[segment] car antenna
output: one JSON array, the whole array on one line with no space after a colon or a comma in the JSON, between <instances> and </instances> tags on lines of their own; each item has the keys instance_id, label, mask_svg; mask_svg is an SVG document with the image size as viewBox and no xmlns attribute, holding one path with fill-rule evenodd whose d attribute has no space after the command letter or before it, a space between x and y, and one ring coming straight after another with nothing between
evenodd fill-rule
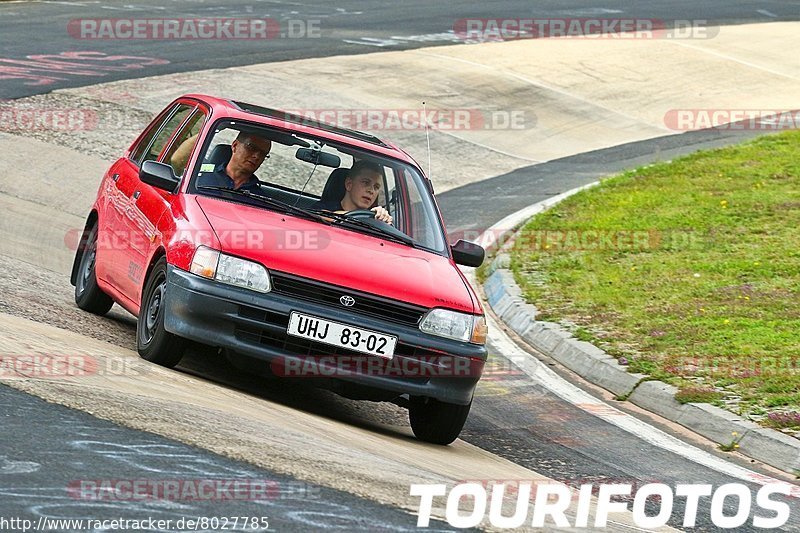
<instances>
[{"instance_id":1,"label":"car antenna","mask_svg":"<svg viewBox=\"0 0 800 533\"><path fill-rule=\"evenodd\" d=\"M425 128L427 145L428 159L428 179L432 182L431 154L430 144L429 129L429 125L426 106L426 102L424 101L422 102L423 108L423 119L425 123Z\"/></svg>"}]
</instances>

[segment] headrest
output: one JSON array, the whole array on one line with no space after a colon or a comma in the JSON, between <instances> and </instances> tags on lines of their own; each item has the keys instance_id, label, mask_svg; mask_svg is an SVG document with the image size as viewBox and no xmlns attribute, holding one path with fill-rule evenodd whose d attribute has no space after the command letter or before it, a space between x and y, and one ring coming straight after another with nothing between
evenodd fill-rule
<instances>
[{"instance_id":1,"label":"headrest","mask_svg":"<svg viewBox=\"0 0 800 533\"><path fill-rule=\"evenodd\" d=\"M232 156L232 149L231 145L223 144L219 144L214 147L211 152L206 158L206 162L211 163L217 166L220 164L227 164L230 160Z\"/></svg>"},{"instance_id":2,"label":"headrest","mask_svg":"<svg viewBox=\"0 0 800 533\"><path fill-rule=\"evenodd\" d=\"M344 183L349 171L347 168L338 168L333 170L328 178L321 196L321 201L326 202L340 202L344 196L346 191Z\"/></svg>"}]
</instances>

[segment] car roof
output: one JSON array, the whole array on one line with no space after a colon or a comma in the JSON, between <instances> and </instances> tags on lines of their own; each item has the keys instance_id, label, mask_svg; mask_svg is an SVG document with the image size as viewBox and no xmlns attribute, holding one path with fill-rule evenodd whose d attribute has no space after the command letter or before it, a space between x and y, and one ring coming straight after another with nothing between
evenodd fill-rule
<instances>
[{"instance_id":1,"label":"car roof","mask_svg":"<svg viewBox=\"0 0 800 533\"><path fill-rule=\"evenodd\" d=\"M421 171L421 167L407 153L390 142L365 132L336 126L284 111L217 97L201 94L187 94L178 99L183 99L187 98L199 100L207 104L212 109L212 115L215 119L224 118L246 120L269 126L277 127L300 134L306 134L385 155L413 165Z\"/></svg>"}]
</instances>

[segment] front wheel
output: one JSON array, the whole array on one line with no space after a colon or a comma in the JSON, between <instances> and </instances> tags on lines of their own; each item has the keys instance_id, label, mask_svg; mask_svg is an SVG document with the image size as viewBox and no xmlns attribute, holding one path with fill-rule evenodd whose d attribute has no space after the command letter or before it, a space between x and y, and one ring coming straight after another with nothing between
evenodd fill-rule
<instances>
[{"instance_id":1,"label":"front wheel","mask_svg":"<svg viewBox=\"0 0 800 533\"><path fill-rule=\"evenodd\" d=\"M432 398L413 397L409 409L409 419L411 427L416 437L423 441L443 445L451 444L459 435L466 421L472 404L461 405L438 401Z\"/></svg>"},{"instance_id":2,"label":"front wheel","mask_svg":"<svg viewBox=\"0 0 800 533\"><path fill-rule=\"evenodd\" d=\"M137 350L140 356L146 360L170 368L174 367L180 362L187 343L184 339L164 330L165 300L167 281L167 265L165 257L161 257L154 266L147 280L141 303L137 325Z\"/></svg>"},{"instance_id":3,"label":"front wheel","mask_svg":"<svg viewBox=\"0 0 800 533\"><path fill-rule=\"evenodd\" d=\"M90 230L83 246L78 252L82 254L75 284L75 303L81 309L99 315L105 315L113 305L113 300L101 290L97 283L95 269L96 260L98 227L96 222Z\"/></svg>"}]
</instances>

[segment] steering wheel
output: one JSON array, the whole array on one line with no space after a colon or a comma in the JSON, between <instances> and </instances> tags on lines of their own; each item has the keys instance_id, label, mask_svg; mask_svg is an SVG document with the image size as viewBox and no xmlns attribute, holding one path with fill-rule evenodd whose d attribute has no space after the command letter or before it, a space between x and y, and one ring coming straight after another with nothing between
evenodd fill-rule
<instances>
[{"instance_id":1,"label":"steering wheel","mask_svg":"<svg viewBox=\"0 0 800 533\"><path fill-rule=\"evenodd\" d=\"M375 218L376 213L369 209L357 209L345 213L346 216L358 219L367 218Z\"/></svg>"}]
</instances>

